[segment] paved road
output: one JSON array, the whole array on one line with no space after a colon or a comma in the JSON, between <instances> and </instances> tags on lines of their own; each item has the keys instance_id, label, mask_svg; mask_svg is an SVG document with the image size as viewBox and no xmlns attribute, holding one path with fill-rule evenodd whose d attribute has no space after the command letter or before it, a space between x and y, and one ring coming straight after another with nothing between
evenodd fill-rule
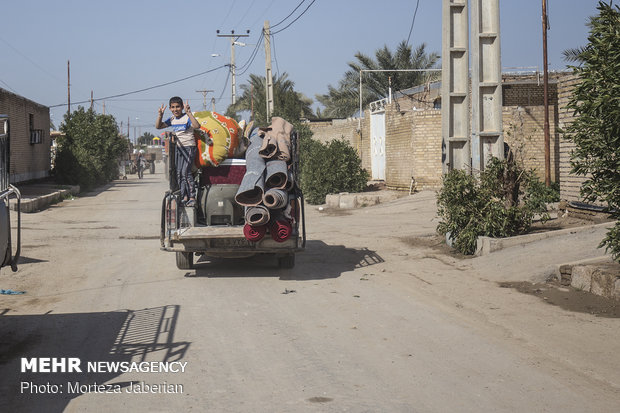
<instances>
[{"instance_id":1,"label":"paved road","mask_svg":"<svg viewBox=\"0 0 620 413\"><path fill-rule=\"evenodd\" d=\"M342 213L320 213L314 208L307 209L308 250L298 255L295 269L279 270L273 257L204 261L192 272L177 270L173 254L159 251L159 208L165 185L163 174L148 175L142 180L117 181L101 190L24 217L23 261L17 274L2 269L0 287L27 291L24 295L0 297L0 411L97 412L183 412L340 412L616 412L620 403L620 365L617 347L620 337L618 320L562 310L538 298L498 286L492 275L502 270L486 261L459 258L436 247L433 193L422 193L378 206ZM48 373L19 372L21 357L80 358L82 372ZM180 372L133 371L114 372L105 367L124 362L128 367L185 369ZM168 393L137 393L144 384ZM96 363L97 371L87 371L88 362Z\"/></svg>"}]
</instances>

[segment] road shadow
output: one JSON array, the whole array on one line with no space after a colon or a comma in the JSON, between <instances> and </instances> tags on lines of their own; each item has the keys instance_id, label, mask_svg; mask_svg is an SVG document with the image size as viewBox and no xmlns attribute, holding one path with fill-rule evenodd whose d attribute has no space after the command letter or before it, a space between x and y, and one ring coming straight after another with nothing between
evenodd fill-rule
<instances>
[{"instance_id":1,"label":"road shadow","mask_svg":"<svg viewBox=\"0 0 620 413\"><path fill-rule=\"evenodd\" d=\"M316 280L337 278L346 272L384 262L384 259L375 252L366 248L349 248L342 245L330 245L318 240L307 241L305 251L296 254L295 267L291 269L278 269L278 260L274 254L262 254L244 258L217 258L203 257L197 261L195 273L188 272L187 276L218 278L225 277L278 277L283 280Z\"/></svg>"},{"instance_id":2,"label":"road shadow","mask_svg":"<svg viewBox=\"0 0 620 413\"><path fill-rule=\"evenodd\" d=\"M110 382L123 372L88 372L88 362L141 362L145 361L170 362L182 360L189 347L190 342L174 342L174 335L180 309L177 304L147 309L92 313L25 315L12 316L6 308L0 315L0 412L62 412L73 398L79 397L81 393L69 394L67 383L77 382L81 385L98 384L116 384L123 388L131 382ZM48 373L21 372L21 359L34 357L79 358L82 372ZM32 393L34 388L43 389L47 383L58 386L64 393L50 394Z\"/></svg>"}]
</instances>

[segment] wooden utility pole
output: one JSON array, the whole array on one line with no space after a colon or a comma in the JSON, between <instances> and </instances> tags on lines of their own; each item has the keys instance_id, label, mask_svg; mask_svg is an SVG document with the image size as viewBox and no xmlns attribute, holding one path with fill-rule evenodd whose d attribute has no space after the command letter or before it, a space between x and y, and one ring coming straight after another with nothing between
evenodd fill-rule
<instances>
[{"instance_id":1,"label":"wooden utility pole","mask_svg":"<svg viewBox=\"0 0 620 413\"><path fill-rule=\"evenodd\" d=\"M264 26L265 55L266 73L266 122L270 124L270 119L274 109L273 90L273 82L271 60L270 32L270 28L269 21L265 21Z\"/></svg>"},{"instance_id":2,"label":"wooden utility pole","mask_svg":"<svg viewBox=\"0 0 620 413\"><path fill-rule=\"evenodd\" d=\"M548 23L546 6L547 0L542 0L542 17L543 39L543 68L544 98L544 145L545 167L545 185L550 188L551 182L551 173L550 150L550 137L549 114L548 87L548 70L547 47L547 39Z\"/></svg>"},{"instance_id":3,"label":"wooden utility pole","mask_svg":"<svg viewBox=\"0 0 620 413\"><path fill-rule=\"evenodd\" d=\"M90 109L93 110L93 90L91 90L90 105Z\"/></svg>"},{"instance_id":4,"label":"wooden utility pole","mask_svg":"<svg viewBox=\"0 0 620 413\"><path fill-rule=\"evenodd\" d=\"M68 98L67 115L70 115L70 62L68 59L67 64L67 84L68 94Z\"/></svg>"},{"instance_id":5,"label":"wooden utility pole","mask_svg":"<svg viewBox=\"0 0 620 413\"><path fill-rule=\"evenodd\" d=\"M196 92L204 94L203 95L203 110L206 111L207 109L207 104L206 97L207 93L212 92L214 92L214 90L196 90Z\"/></svg>"}]
</instances>

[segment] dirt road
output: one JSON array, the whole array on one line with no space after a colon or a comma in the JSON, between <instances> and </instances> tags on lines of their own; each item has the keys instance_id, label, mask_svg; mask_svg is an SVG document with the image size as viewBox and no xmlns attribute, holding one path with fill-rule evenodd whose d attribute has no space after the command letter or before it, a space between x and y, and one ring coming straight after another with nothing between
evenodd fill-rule
<instances>
[{"instance_id":1,"label":"dirt road","mask_svg":"<svg viewBox=\"0 0 620 413\"><path fill-rule=\"evenodd\" d=\"M328 213L307 208L308 244L293 270L278 270L274 257L201 261L196 271L178 271L173 254L159 251L159 210L166 185L163 174L148 175L142 180L117 181L99 191L67 201L42 212L23 216L23 258L18 274L2 269L0 288L27 291L24 295L0 296L0 411L93 412L300 412L304 411L401 412L616 412L620 403L619 319L569 311L546 303L544 299L499 286L497 280L507 281L502 269L529 268L546 253L537 246L492 258L461 259L437 246L434 193L421 193L389 203L347 212ZM78 358L82 372L21 372L23 357ZM121 363L130 371L114 371Z\"/></svg>"}]
</instances>

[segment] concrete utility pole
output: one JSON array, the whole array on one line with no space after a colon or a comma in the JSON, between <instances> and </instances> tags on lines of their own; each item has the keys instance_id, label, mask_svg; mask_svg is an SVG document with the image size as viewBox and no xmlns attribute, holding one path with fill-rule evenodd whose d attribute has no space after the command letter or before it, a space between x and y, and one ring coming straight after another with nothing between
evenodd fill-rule
<instances>
[{"instance_id":1,"label":"concrete utility pole","mask_svg":"<svg viewBox=\"0 0 620 413\"><path fill-rule=\"evenodd\" d=\"M235 45L245 45L236 41L242 37L249 37L250 30L246 30L246 34L235 34L233 29L230 34L220 34L220 30L217 30L217 37L229 37L231 42L231 61L230 65L231 77L231 86L232 104L234 105L236 102L236 87L235 64Z\"/></svg>"},{"instance_id":2,"label":"concrete utility pole","mask_svg":"<svg viewBox=\"0 0 620 413\"><path fill-rule=\"evenodd\" d=\"M442 170L444 174L454 169L470 170L471 160L469 129L470 124L469 103L470 96L469 89L469 50L468 7L467 0L443 0L442 13L442 99Z\"/></svg>"},{"instance_id":3,"label":"concrete utility pole","mask_svg":"<svg viewBox=\"0 0 620 413\"><path fill-rule=\"evenodd\" d=\"M544 145L545 167L545 185L550 188L551 182L551 173L550 150L550 135L549 116L548 109L549 111L548 90L548 70L547 47L547 37L548 25L546 5L547 1L546 0L542 0L542 18L543 40L543 68L544 98Z\"/></svg>"},{"instance_id":4,"label":"concrete utility pole","mask_svg":"<svg viewBox=\"0 0 620 413\"><path fill-rule=\"evenodd\" d=\"M68 96L68 100L67 115L71 114L70 113L70 62L68 59L67 64L67 82Z\"/></svg>"},{"instance_id":5,"label":"concrete utility pole","mask_svg":"<svg viewBox=\"0 0 620 413\"><path fill-rule=\"evenodd\" d=\"M206 111L207 109L207 104L206 97L207 93L212 92L214 92L214 90L196 90L196 92L204 94L203 95L203 110Z\"/></svg>"},{"instance_id":6,"label":"concrete utility pole","mask_svg":"<svg viewBox=\"0 0 620 413\"><path fill-rule=\"evenodd\" d=\"M472 64L471 73L471 146L472 173L476 174L484 170L487 162L492 157L504 159L504 145L502 127L502 79L500 45L500 33L499 0L470 0L471 26L471 60Z\"/></svg>"},{"instance_id":7,"label":"concrete utility pole","mask_svg":"<svg viewBox=\"0 0 620 413\"><path fill-rule=\"evenodd\" d=\"M266 110L267 122L270 122L271 115L274 109L273 85L272 68L271 63L270 28L269 21L265 21L264 26L265 52L266 76Z\"/></svg>"}]
</instances>

